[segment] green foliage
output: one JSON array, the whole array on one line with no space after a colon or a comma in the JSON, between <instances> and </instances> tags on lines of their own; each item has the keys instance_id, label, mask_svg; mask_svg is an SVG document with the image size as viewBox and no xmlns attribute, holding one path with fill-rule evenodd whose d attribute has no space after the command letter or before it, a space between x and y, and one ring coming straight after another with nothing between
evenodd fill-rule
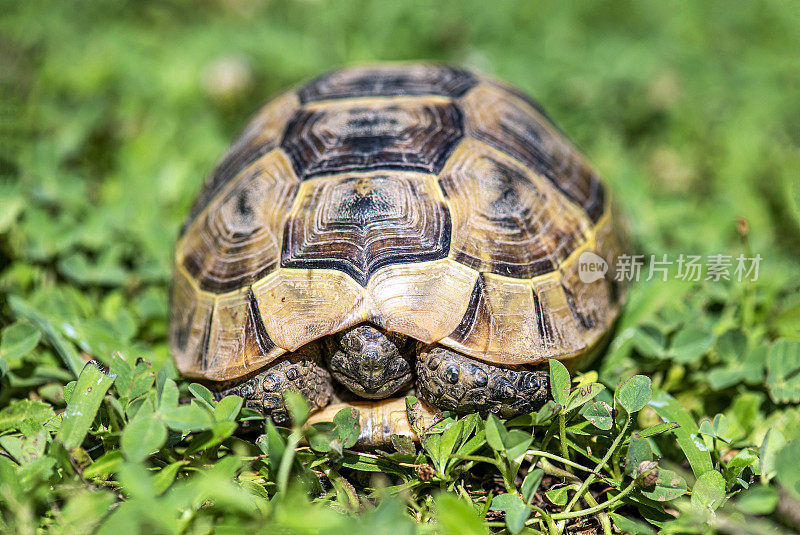
<instances>
[{"instance_id":1,"label":"green foliage","mask_svg":"<svg viewBox=\"0 0 800 535\"><path fill-rule=\"evenodd\" d=\"M699 429L689 413L672 396L660 391L650 403L658 415L666 422L677 424L674 430L676 441L690 464L695 476L699 477L712 469L712 461L706 445L699 435Z\"/></svg>"},{"instance_id":2,"label":"green foliage","mask_svg":"<svg viewBox=\"0 0 800 535\"><path fill-rule=\"evenodd\" d=\"M637 412L643 409L651 399L652 395L651 382L649 378L641 375L634 375L619 386L614 397L615 402L620 406L629 414Z\"/></svg>"},{"instance_id":3,"label":"green foliage","mask_svg":"<svg viewBox=\"0 0 800 535\"><path fill-rule=\"evenodd\" d=\"M800 356L800 183L797 179L800 70L796 61L800 8L788 3L671 2L541 3L472 1L434 6L417 2L160 2L124 6L103 2L4 2L0 28L0 473L0 532L186 532L274 530L293 533L396 532L486 533L490 530L560 532L586 516L603 532L650 533L778 531L800 500L796 463L800 433ZM510 420L448 414L421 435L420 445L395 435L390 451L357 452L358 415L344 410L330 424L307 425L308 405L288 391L285 400L294 423L288 430L266 423L236 395L216 400L207 388L178 376L169 358L167 299L174 239L201 183L247 116L274 93L332 66L349 62L420 58L467 64L505 79L536 96L604 174L632 229L632 248L643 255L722 254L764 257L757 281L686 281L658 276L630 287L626 308L596 371L575 378L559 363L550 364L554 399L535 413Z\"/></svg>"},{"instance_id":4,"label":"green foliage","mask_svg":"<svg viewBox=\"0 0 800 535\"><path fill-rule=\"evenodd\" d=\"M15 365L17 360L24 356L36 347L41 337L41 332L28 322L16 322L4 328L0 340L0 354L5 361Z\"/></svg>"},{"instance_id":5,"label":"green foliage","mask_svg":"<svg viewBox=\"0 0 800 535\"><path fill-rule=\"evenodd\" d=\"M773 400L779 403L800 402L800 341L778 340L768 349L766 362L767 376L767 386Z\"/></svg>"},{"instance_id":6,"label":"green foliage","mask_svg":"<svg viewBox=\"0 0 800 535\"><path fill-rule=\"evenodd\" d=\"M691 502L694 506L699 508L715 510L722 504L725 499L726 495L725 481L722 475L717 470L711 470L702 474L697 480L692 490Z\"/></svg>"},{"instance_id":7,"label":"green foliage","mask_svg":"<svg viewBox=\"0 0 800 535\"><path fill-rule=\"evenodd\" d=\"M55 412L50 404L37 400L19 399L12 402L0 412L0 431L13 430L34 430L47 424L55 418Z\"/></svg>"},{"instance_id":8,"label":"green foliage","mask_svg":"<svg viewBox=\"0 0 800 535\"><path fill-rule=\"evenodd\" d=\"M794 498L800 500L800 467L797 462L800 455L800 440L794 439L778 451L775 458L775 466L777 478L783 487L794 496Z\"/></svg>"},{"instance_id":9,"label":"green foliage","mask_svg":"<svg viewBox=\"0 0 800 535\"><path fill-rule=\"evenodd\" d=\"M116 377L107 375L98 369L94 363L90 362L84 368L78 379L66 408L63 413L61 424L55 438L68 450L79 446L83 441L90 428L105 394L110 387Z\"/></svg>"}]
</instances>

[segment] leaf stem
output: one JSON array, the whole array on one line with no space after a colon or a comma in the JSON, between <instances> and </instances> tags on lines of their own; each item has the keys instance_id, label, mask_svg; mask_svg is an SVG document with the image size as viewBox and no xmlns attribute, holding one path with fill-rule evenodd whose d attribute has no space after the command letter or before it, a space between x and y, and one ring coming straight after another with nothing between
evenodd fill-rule
<instances>
[{"instance_id":1,"label":"leaf stem","mask_svg":"<svg viewBox=\"0 0 800 535\"><path fill-rule=\"evenodd\" d=\"M613 452L612 457L611 468L615 479L621 480L622 476L621 470L619 468L619 460L621 448L617 447Z\"/></svg>"},{"instance_id":2,"label":"leaf stem","mask_svg":"<svg viewBox=\"0 0 800 535\"><path fill-rule=\"evenodd\" d=\"M291 471L291 466L295 456L295 451L301 440L302 436L299 430L293 430L289 435L284 453L281 459L277 476L278 490L283 494L287 492L289 476Z\"/></svg>"},{"instance_id":3,"label":"leaf stem","mask_svg":"<svg viewBox=\"0 0 800 535\"><path fill-rule=\"evenodd\" d=\"M542 440L541 447L542 449L546 449L553 434L554 425L552 424L550 425L549 425Z\"/></svg>"},{"instance_id":4,"label":"leaf stem","mask_svg":"<svg viewBox=\"0 0 800 535\"><path fill-rule=\"evenodd\" d=\"M563 469L559 468L555 466L545 459L541 459L534 465L539 467L547 474L556 477L563 478L574 481L578 482L582 481L579 477L574 474Z\"/></svg>"},{"instance_id":5,"label":"leaf stem","mask_svg":"<svg viewBox=\"0 0 800 535\"><path fill-rule=\"evenodd\" d=\"M492 521L490 522L486 522L485 525L491 528L505 528L506 526L505 522ZM544 535L544 532L531 527L527 527L526 533L530 533L534 535ZM539 520L538 518L533 520Z\"/></svg>"},{"instance_id":6,"label":"leaf stem","mask_svg":"<svg viewBox=\"0 0 800 535\"><path fill-rule=\"evenodd\" d=\"M604 512L598 512L597 515L602 527L604 535L612 535L611 524L608 515ZM591 493L586 493L584 498L590 507L594 507L598 506L598 503L592 495Z\"/></svg>"},{"instance_id":7,"label":"leaf stem","mask_svg":"<svg viewBox=\"0 0 800 535\"><path fill-rule=\"evenodd\" d=\"M452 457L468 461L482 462L492 464L500 468L499 462L495 459L490 457L477 455L464 455L456 454Z\"/></svg>"},{"instance_id":8,"label":"leaf stem","mask_svg":"<svg viewBox=\"0 0 800 535\"><path fill-rule=\"evenodd\" d=\"M593 514L603 510L622 499L635 489L635 481L633 481L618 494L610 499L595 506L585 509L572 512L564 512L551 515L552 520L565 520Z\"/></svg>"},{"instance_id":9,"label":"leaf stem","mask_svg":"<svg viewBox=\"0 0 800 535\"><path fill-rule=\"evenodd\" d=\"M337 491L342 491L347 498L348 504L352 511L357 511L360 505L360 502L358 498L357 493L351 483L342 476L334 469L329 468L323 471L328 479L329 479Z\"/></svg>"},{"instance_id":10,"label":"leaf stem","mask_svg":"<svg viewBox=\"0 0 800 535\"><path fill-rule=\"evenodd\" d=\"M612 445L598 464L592 474L590 474L580 487L566 507L563 514L568 514L572 508L583 495L591 484L594 482L597 477L594 472L599 473L604 467L610 458L619 447L620 443L624 436L631 422L631 418L628 414L625 424L620 432L612 443Z\"/></svg>"},{"instance_id":11,"label":"leaf stem","mask_svg":"<svg viewBox=\"0 0 800 535\"><path fill-rule=\"evenodd\" d=\"M531 510L539 514L542 520L543 518L548 528L548 532L552 535L557 535L558 531L552 515L537 506L531 505ZM528 520L526 524L532 520Z\"/></svg>"},{"instance_id":12,"label":"leaf stem","mask_svg":"<svg viewBox=\"0 0 800 535\"><path fill-rule=\"evenodd\" d=\"M565 465L570 466L585 472L592 473L605 480L601 474L590 468L565 458L545 451L535 450L530 449L526 453L527 455L545 458L559 462Z\"/></svg>"},{"instance_id":13,"label":"leaf stem","mask_svg":"<svg viewBox=\"0 0 800 535\"><path fill-rule=\"evenodd\" d=\"M563 411L558 414L559 435L559 439L562 458L569 459L569 450L566 439L566 416ZM567 465L567 471L571 471L570 467Z\"/></svg>"}]
</instances>

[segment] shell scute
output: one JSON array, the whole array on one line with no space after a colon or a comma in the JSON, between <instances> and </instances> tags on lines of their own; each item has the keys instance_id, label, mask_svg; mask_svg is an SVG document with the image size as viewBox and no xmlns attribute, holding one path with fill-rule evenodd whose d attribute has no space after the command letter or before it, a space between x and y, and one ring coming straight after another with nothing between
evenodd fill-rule
<instances>
[{"instance_id":1,"label":"shell scute","mask_svg":"<svg viewBox=\"0 0 800 535\"><path fill-rule=\"evenodd\" d=\"M481 84L459 101L465 112L465 129L468 134L513 156L547 179L568 198L583 208L593 222L597 222L605 210L605 193L599 178L580 154L549 121L526 102L506 90L491 84Z\"/></svg>"},{"instance_id":2,"label":"shell scute","mask_svg":"<svg viewBox=\"0 0 800 535\"><path fill-rule=\"evenodd\" d=\"M171 320L170 345L178 367L185 374L195 376L202 376L208 368L211 323L215 302L214 298L207 294L197 292L189 278L180 270L176 270L173 276L171 288Z\"/></svg>"},{"instance_id":3,"label":"shell scute","mask_svg":"<svg viewBox=\"0 0 800 535\"><path fill-rule=\"evenodd\" d=\"M342 70L324 74L309 82L298 91L301 101L305 103L322 100L367 97L385 97L407 95L438 95L452 97L460 97L476 84L477 80L471 73L445 65L426 65L416 64L400 68L396 66L378 65L355 69Z\"/></svg>"},{"instance_id":4,"label":"shell scute","mask_svg":"<svg viewBox=\"0 0 800 535\"><path fill-rule=\"evenodd\" d=\"M178 246L178 252L183 268L197 281L201 290L219 294L233 291L259 280L274 269L280 259L280 238L285 215L293 201L298 183L285 156L279 149L263 157L249 166L236 180L210 203L209 207L187 231Z\"/></svg>"},{"instance_id":5,"label":"shell scute","mask_svg":"<svg viewBox=\"0 0 800 535\"><path fill-rule=\"evenodd\" d=\"M449 258L418 264L406 264L391 266L378 271L367 286L368 306L365 319L388 330L405 334L422 342L431 343L442 339L454 329L465 313L469 302L468 298L478 273Z\"/></svg>"},{"instance_id":6,"label":"shell scute","mask_svg":"<svg viewBox=\"0 0 800 535\"><path fill-rule=\"evenodd\" d=\"M454 146L463 135L461 113L453 103L413 99L407 100L401 99L390 103L379 102L339 101L324 108L300 109L288 125L281 146L291 157L296 174L303 180L317 176L350 172L390 169L434 173L438 172Z\"/></svg>"},{"instance_id":7,"label":"shell scute","mask_svg":"<svg viewBox=\"0 0 800 535\"><path fill-rule=\"evenodd\" d=\"M288 269L282 268L252 286L267 333L276 344L288 351L293 351L306 343L356 324L363 316L363 289L352 278L340 271L325 269Z\"/></svg>"},{"instance_id":8,"label":"shell scute","mask_svg":"<svg viewBox=\"0 0 800 535\"><path fill-rule=\"evenodd\" d=\"M455 259L479 271L519 278L530 278L556 270L561 262L586 241L591 230L582 214L542 178L532 174L520 164L475 140L466 140L456 151L439 177L439 183L448 201L453 219L453 233L452 254Z\"/></svg>"},{"instance_id":9,"label":"shell scute","mask_svg":"<svg viewBox=\"0 0 800 535\"><path fill-rule=\"evenodd\" d=\"M435 185L429 176L407 173L363 175L341 175L335 178L304 183L295 206L286 225L282 251L281 268L306 268L337 269L346 273L363 286L377 269L391 264L424 262L446 257L449 251L450 239L450 215L443 203L436 198Z\"/></svg>"}]
</instances>

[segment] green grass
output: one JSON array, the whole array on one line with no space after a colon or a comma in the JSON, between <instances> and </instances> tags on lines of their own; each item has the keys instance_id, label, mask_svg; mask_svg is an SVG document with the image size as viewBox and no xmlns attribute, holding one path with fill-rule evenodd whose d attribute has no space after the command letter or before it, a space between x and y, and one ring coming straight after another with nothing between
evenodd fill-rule
<instances>
[{"instance_id":1,"label":"green grass","mask_svg":"<svg viewBox=\"0 0 800 535\"><path fill-rule=\"evenodd\" d=\"M220 0L216 2L1 2L0 14L0 532L192 533L257 531L269 523L289 533L398 532L483 533L490 530L557 532L564 530L685 533L788 533L800 523L800 240L800 55L800 6L789 2L646 2L488 3L269 1ZM308 428L303 400L289 398L295 424L291 429L266 428L264 434L241 432L241 422L255 417L234 396L215 403L206 390L178 377L167 350L167 289L174 238L205 176L252 111L271 95L323 70L360 60L436 59L471 66L505 79L534 95L602 172L628 221L636 251L644 255L762 255L758 281L653 281L635 284L610 346L593 370L574 377L571 388L562 369L553 368L556 401L535 414L509 421L446 416L417 446L399 440L387 452L361 453L351 450L355 420L347 411L327 428ZM112 376L84 364L95 358Z\"/></svg>"}]
</instances>

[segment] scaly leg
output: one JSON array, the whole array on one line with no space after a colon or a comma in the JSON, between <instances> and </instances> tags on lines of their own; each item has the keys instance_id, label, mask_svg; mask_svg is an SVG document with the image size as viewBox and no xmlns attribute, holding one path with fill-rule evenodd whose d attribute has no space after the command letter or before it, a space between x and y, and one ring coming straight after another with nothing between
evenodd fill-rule
<instances>
[{"instance_id":1,"label":"scaly leg","mask_svg":"<svg viewBox=\"0 0 800 535\"><path fill-rule=\"evenodd\" d=\"M316 342L302 347L295 352L287 354L255 373L245 378L226 382L218 385L214 396L220 399L226 395L235 394L244 398L244 406L255 409L272 418L275 424L283 426L291 424L281 393L287 390L295 390L306 398L312 412L322 408L328 404L332 393L331 375L321 361L320 348Z\"/></svg>"},{"instance_id":2,"label":"scaly leg","mask_svg":"<svg viewBox=\"0 0 800 535\"><path fill-rule=\"evenodd\" d=\"M422 398L429 403L441 409L454 411L458 413L491 412L505 418L532 412L542 406L549 397L549 376L547 372L520 368L502 367L482 362L441 346L422 347L417 358L417 385Z\"/></svg>"}]
</instances>

